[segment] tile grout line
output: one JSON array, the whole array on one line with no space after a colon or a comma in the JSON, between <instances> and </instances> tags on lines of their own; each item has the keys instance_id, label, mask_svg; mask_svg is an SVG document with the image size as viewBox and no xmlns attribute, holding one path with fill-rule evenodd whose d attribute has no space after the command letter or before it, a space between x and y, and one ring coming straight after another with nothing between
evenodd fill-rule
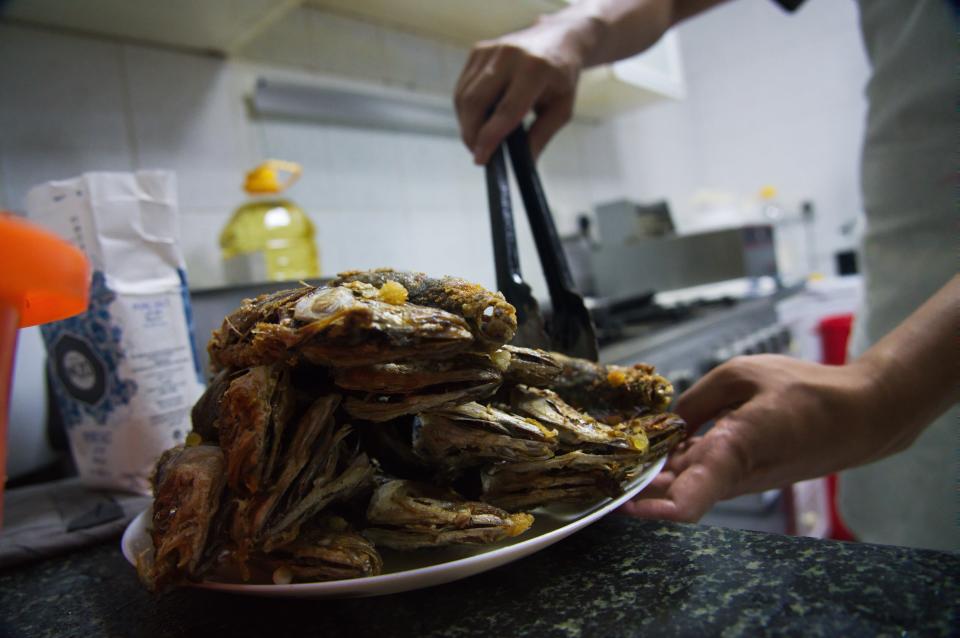
<instances>
[{"instance_id":1,"label":"tile grout line","mask_svg":"<svg viewBox=\"0 0 960 638\"><path fill-rule=\"evenodd\" d=\"M133 162L133 168L137 170L142 168L138 142L136 134L135 115L132 107L131 84L129 80L129 70L125 44L118 45L119 53L119 64L123 114L126 137Z\"/></svg>"}]
</instances>

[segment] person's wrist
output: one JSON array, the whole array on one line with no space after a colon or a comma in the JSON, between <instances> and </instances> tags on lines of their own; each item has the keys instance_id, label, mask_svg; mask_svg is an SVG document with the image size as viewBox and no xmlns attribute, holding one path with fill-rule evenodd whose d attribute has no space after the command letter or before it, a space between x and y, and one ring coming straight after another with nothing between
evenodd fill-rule
<instances>
[{"instance_id":1,"label":"person's wrist","mask_svg":"<svg viewBox=\"0 0 960 638\"><path fill-rule=\"evenodd\" d=\"M604 23L599 19L591 15L577 11L572 10L541 15L537 22L537 28L547 29L559 34L560 46L564 53L563 57L573 73L577 74L584 68L591 65L591 60L595 57L594 53L603 39ZM577 8L575 4L571 9Z\"/></svg>"},{"instance_id":2,"label":"person's wrist","mask_svg":"<svg viewBox=\"0 0 960 638\"><path fill-rule=\"evenodd\" d=\"M904 396L903 388L908 385L902 375L907 373L900 370L899 361L883 350L874 349L845 367L856 393L854 403L861 418L865 421L868 434L874 443L875 452L870 460L881 458L906 447L913 439L911 423L909 397Z\"/></svg>"},{"instance_id":3,"label":"person's wrist","mask_svg":"<svg viewBox=\"0 0 960 638\"><path fill-rule=\"evenodd\" d=\"M572 41L572 45L578 56L580 69L595 65L601 62L597 54L604 39L604 35L607 30L607 23L596 16L590 15L576 16L575 22L569 33Z\"/></svg>"}]
</instances>

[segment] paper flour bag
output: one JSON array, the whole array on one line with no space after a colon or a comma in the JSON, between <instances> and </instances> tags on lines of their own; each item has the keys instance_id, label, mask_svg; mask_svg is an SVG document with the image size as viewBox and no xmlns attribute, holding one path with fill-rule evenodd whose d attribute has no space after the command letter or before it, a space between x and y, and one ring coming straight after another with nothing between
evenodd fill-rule
<instances>
[{"instance_id":1,"label":"paper flour bag","mask_svg":"<svg viewBox=\"0 0 960 638\"><path fill-rule=\"evenodd\" d=\"M178 244L178 225L174 174L160 171L143 171L135 173L88 173L74 179L51 182L32 188L27 197L28 216L86 251L93 268L89 307L87 313L42 327L53 386L81 478L89 486L149 493L149 476L160 453L183 440L190 427L190 409L203 390L197 354L191 334L190 306L182 256Z\"/></svg>"}]
</instances>

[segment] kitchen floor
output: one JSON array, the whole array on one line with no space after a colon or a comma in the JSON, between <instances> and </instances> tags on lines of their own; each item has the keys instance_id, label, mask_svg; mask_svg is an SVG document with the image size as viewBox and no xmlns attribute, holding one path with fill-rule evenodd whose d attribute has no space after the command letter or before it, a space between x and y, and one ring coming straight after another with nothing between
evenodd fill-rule
<instances>
[{"instance_id":1,"label":"kitchen floor","mask_svg":"<svg viewBox=\"0 0 960 638\"><path fill-rule=\"evenodd\" d=\"M786 534L788 530L788 499L784 498L782 491L777 490L758 495L747 495L719 503L701 519L700 524L763 532Z\"/></svg>"}]
</instances>

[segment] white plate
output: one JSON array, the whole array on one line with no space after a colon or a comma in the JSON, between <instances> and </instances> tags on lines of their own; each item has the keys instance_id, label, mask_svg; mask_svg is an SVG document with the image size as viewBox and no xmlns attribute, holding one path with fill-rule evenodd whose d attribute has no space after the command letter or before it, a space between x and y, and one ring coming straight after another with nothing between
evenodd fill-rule
<instances>
[{"instance_id":1,"label":"white plate","mask_svg":"<svg viewBox=\"0 0 960 638\"><path fill-rule=\"evenodd\" d=\"M423 588L449 582L489 570L539 551L596 521L642 491L663 467L667 457L661 457L629 484L624 494L615 499L603 499L586 507L552 506L534 510L535 522L529 531L515 538L492 545L454 547L410 552L381 551L386 572L381 575L347 580L281 585L204 581L193 586L242 594L273 597L332 598L381 595ZM137 516L126 529L121 542L123 554L131 565L135 564L135 557L146 549L152 551L152 542L147 529L150 509Z\"/></svg>"}]
</instances>

